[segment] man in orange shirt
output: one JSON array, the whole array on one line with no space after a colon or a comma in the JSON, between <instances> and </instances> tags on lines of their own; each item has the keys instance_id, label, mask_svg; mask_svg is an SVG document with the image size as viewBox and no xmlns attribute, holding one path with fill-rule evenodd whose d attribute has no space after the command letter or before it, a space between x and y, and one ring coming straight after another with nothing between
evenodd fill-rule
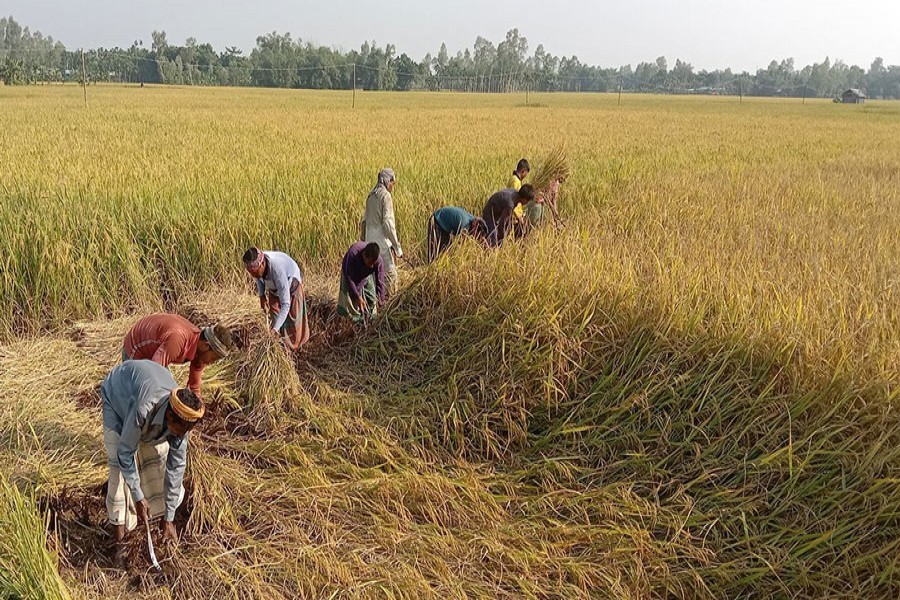
<instances>
[{"instance_id":1,"label":"man in orange shirt","mask_svg":"<svg viewBox=\"0 0 900 600\"><path fill-rule=\"evenodd\" d=\"M122 360L151 360L165 367L174 364L191 363L187 388L199 396L203 371L205 367L226 356L233 349L234 345L230 332L221 324L201 329L182 317L174 314L159 313L144 317L134 325L125 337L122 356Z\"/></svg>"}]
</instances>

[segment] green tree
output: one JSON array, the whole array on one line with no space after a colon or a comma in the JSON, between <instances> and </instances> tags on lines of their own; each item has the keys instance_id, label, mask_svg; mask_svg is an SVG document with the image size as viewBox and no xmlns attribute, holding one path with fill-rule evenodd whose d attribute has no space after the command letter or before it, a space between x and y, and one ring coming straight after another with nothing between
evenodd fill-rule
<instances>
[{"instance_id":1,"label":"green tree","mask_svg":"<svg viewBox=\"0 0 900 600\"><path fill-rule=\"evenodd\" d=\"M419 66L414 60L404 53L399 56L395 61L394 65L397 75L397 79L395 89L402 91L408 91L421 85L424 78Z\"/></svg>"},{"instance_id":2,"label":"green tree","mask_svg":"<svg viewBox=\"0 0 900 600\"><path fill-rule=\"evenodd\" d=\"M27 83L23 65L21 61L14 59L8 55L0 67L0 77L6 85L21 85Z\"/></svg>"}]
</instances>

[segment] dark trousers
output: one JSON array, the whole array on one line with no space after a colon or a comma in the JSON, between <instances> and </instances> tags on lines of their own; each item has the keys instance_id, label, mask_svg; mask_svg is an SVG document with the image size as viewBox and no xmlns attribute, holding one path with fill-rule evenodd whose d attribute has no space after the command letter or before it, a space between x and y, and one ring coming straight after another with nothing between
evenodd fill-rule
<instances>
[{"instance_id":1,"label":"dark trousers","mask_svg":"<svg viewBox=\"0 0 900 600\"><path fill-rule=\"evenodd\" d=\"M428 242L428 261L431 262L437 259L451 244L453 236L440 228L432 215L428 222L427 238Z\"/></svg>"}]
</instances>

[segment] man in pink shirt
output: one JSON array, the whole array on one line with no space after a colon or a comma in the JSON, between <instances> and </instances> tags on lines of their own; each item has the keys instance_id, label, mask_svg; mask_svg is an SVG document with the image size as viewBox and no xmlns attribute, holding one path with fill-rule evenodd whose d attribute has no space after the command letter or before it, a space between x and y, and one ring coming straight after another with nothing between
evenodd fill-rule
<instances>
[{"instance_id":1,"label":"man in pink shirt","mask_svg":"<svg viewBox=\"0 0 900 600\"><path fill-rule=\"evenodd\" d=\"M131 329L125 337L122 356L123 360L151 360L165 367L174 364L191 363L187 388L199 396L203 371L205 367L226 356L234 346L230 331L220 324L200 329L183 317L173 314L158 313L142 318Z\"/></svg>"}]
</instances>

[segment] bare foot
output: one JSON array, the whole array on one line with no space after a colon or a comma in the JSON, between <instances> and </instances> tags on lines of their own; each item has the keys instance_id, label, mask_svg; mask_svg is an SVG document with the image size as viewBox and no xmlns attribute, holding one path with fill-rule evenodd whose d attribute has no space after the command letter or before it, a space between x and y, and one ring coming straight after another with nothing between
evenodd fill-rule
<instances>
[{"instance_id":1,"label":"bare foot","mask_svg":"<svg viewBox=\"0 0 900 600\"><path fill-rule=\"evenodd\" d=\"M124 543L120 542L115 544L114 557L114 564L115 568L128 571L128 558L127 549Z\"/></svg>"}]
</instances>

